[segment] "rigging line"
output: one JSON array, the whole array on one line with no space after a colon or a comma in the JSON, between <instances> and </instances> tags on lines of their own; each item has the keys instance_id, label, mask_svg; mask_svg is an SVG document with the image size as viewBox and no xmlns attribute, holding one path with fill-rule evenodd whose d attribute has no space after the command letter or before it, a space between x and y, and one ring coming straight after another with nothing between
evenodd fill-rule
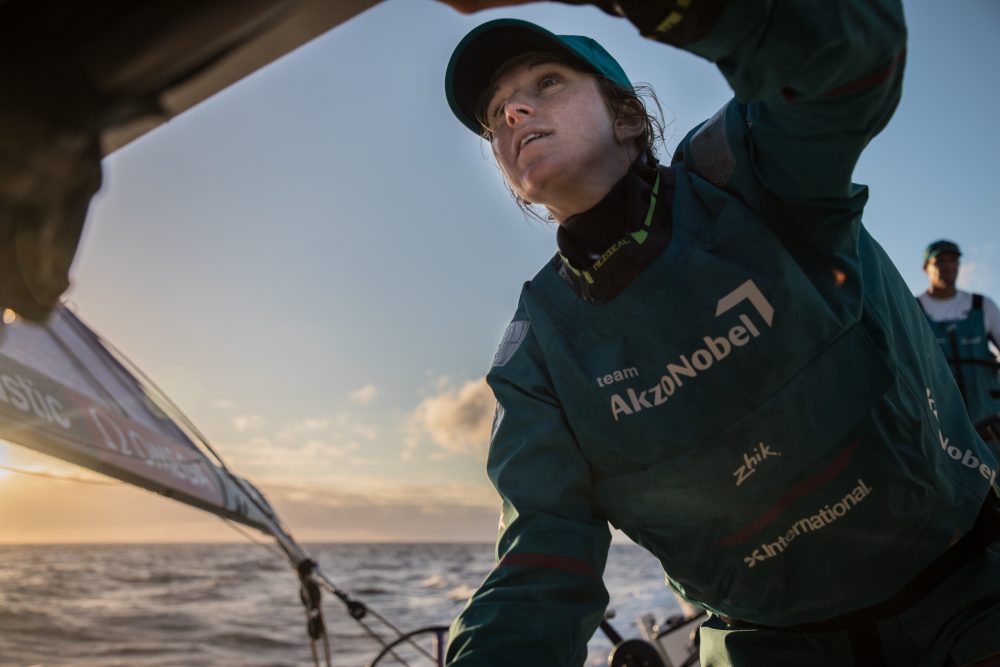
<instances>
[{"instance_id":1,"label":"rigging line","mask_svg":"<svg viewBox=\"0 0 1000 667\"><path fill-rule=\"evenodd\" d=\"M117 366L117 370L127 378L133 380L146 398L175 422L180 432L190 440L190 444L200 453L199 446L210 453L219 467L231 477L246 498L266 517L287 534L287 529L275 514L244 489L237 476L233 474L219 454L213 449L204 436L176 404L133 362L119 349L95 331L86 326L78 315L66 309L68 316L65 320L69 326L75 329L86 339L92 340L103 348ZM109 391L86 366L76 353L72 351L59 335L47 328L50 335L80 368L91 376L99 388L109 395ZM173 463L200 464L205 462L198 460L182 460ZM132 458L159 461L150 457L134 457L122 455L126 458ZM117 406L117 402L112 400L113 404Z\"/></svg>"},{"instance_id":2,"label":"rigging line","mask_svg":"<svg viewBox=\"0 0 1000 667\"><path fill-rule=\"evenodd\" d=\"M319 654L317 648L317 640L310 636L309 639L309 645L313 661L313 667L321 667L319 659ZM306 617L307 627L310 620L308 609L303 608ZM328 652L325 662L325 667L331 667L330 658Z\"/></svg>"},{"instance_id":3,"label":"rigging line","mask_svg":"<svg viewBox=\"0 0 1000 667\"><path fill-rule=\"evenodd\" d=\"M67 356L73 365L84 374L90 378L92 385L105 395L105 398L110 405L115 407L120 414L127 417L124 409L119 405L111 391L105 386L83 361L79 356L59 334L51 326L45 326L43 329L48 335ZM66 318L66 322L75 329L80 329L72 318Z\"/></svg>"},{"instance_id":4,"label":"rigging line","mask_svg":"<svg viewBox=\"0 0 1000 667\"><path fill-rule=\"evenodd\" d=\"M278 558L282 562L286 560L286 555L279 550L271 543L260 541L250 533L234 522L227 518L219 516L220 519L238 533L255 545L263 547L269 551ZM328 638L325 631L323 635L325 659L325 667L332 667L331 656ZM314 663L314 667L321 667L315 639L310 638L310 647ZM309 615L306 609L306 617L308 622Z\"/></svg>"},{"instance_id":5,"label":"rigging line","mask_svg":"<svg viewBox=\"0 0 1000 667\"><path fill-rule=\"evenodd\" d=\"M105 397L107 406L112 407L125 418L133 421L108 388L98 378L60 335L50 327L43 327L45 332L67 356L75 367L90 378L93 386L99 390ZM106 451L123 458L144 461L165 462L170 464L195 465L205 463L200 459L180 459L168 461L151 457L127 454L112 450L105 450L68 436L63 436L68 440L83 448L102 452ZM136 371L142 372L118 350L105 341L97 334L88 328L81 331L113 352L112 357L116 355L120 356ZM65 320L68 325L80 331L82 323L74 313L71 318ZM115 359L121 367L121 362ZM218 454L213 453L217 459ZM121 368L127 373L127 369Z\"/></svg>"},{"instance_id":6,"label":"rigging line","mask_svg":"<svg viewBox=\"0 0 1000 667\"><path fill-rule=\"evenodd\" d=\"M132 370L137 370L136 365L125 355L83 322L79 315L67 308L63 310L67 316L64 321L72 329L86 342L95 354L107 356L112 363L109 367L116 379L130 389L141 389L145 398L148 393L142 385L140 380ZM70 349L66 349L81 367L85 371L95 380L96 384L108 394L114 404L118 404L109 389L104 386L84 362ZM61 343L61 337L52 329L47 326L46 330Z\"/></svg>"},{"instance_id":7,"label":"rigging line","mask_svg":"<svg viewBox=\"0 0 1000 667\"><path fill-rule=\"evenodd\" d=\"M281 552L272 544L260 541L247 531L229 519L220 516L219 518L253 544L266 548L281 561L286 560L285 554ZM329 644L326 631L323 636L324 641L325 667L332 667ZM310 649L313 657L314 667L320 667L320 662L315 639L310 638ZM307 609L306 611L307 622L309 617Z\"/></svg>"},{"instance_id":8,"label":"rigging line","mask_svg":"<svg viewBox=\"0 0 1000 667\"><path fill-rule=\"evenodd\" d=\"M109 341L83 323L81 318L67 309L66 312L71 316L66 318L66 322L86 338L93 341L103 348L117 366L116 370L128 380L134 381L136 388L142 391L144 397L151 401L159 409L174 421L180 431L191 440L190 444L197 450L199 443L213 455L220 467L225 468L225 463L217 453L208 444L206 439L173 401L123 352ZM68 351L86 371L87 369L76 354L69 350ZM87 371L105 392L111 394L91 373ZM190 429L190 433L183 433L182 425ZM50 332L55 339L61 340L55 332Z\"/></svg>"},{"instance_id":9,"label":"rigging line","mask_svg":"<svg viewBox=\"0 0 1000 667\"><path fill-rule=\"evenodd\" d=\"M118 348L95 332L91 332L97 341L106 348L127 371L134 375L149 398L162 410L165 406L170 413L170 416L190 431L197 441L196 446L202 446L214 457L221 468L229 470L224 461L208 442L206 438L183 412L151 379ZM166 404L161 406L160 402Z\"/></svg>"},{"instance_id":10,"label":"rigging line","mask_svg":"<svg viewBox=\"0 0 1000 667\"><path fill-rule=\"evenodd\" d=\"M384 649L389 647L390 643L371 627L361 618L351 617L364 629L366 633Z\"/></svg>"},{"instance_id":11,"label":"rigging line","mask_svg":"<svg viewBox=\"0 0 1000 667\"><path fill-rule=\"evenodd\" d=\"M166 414L185 428L188 436L194 436L192 444L208 451L214 458L219 467L230 477L248 500L268 519L273 522L276 527L287 535L288 531L278 516L257 498L257 493L249 493L244 486L244 481L233 473L222 458L209 443L207 439L175 403L135 364L118 348L85 325L76 315L71 313L72 317L68 318L71 326L84 327L86 333L106 349L123 372L130 374L137 380L146 397ZM370 613L395 632L398 637L404 636L402 632L378 613L369 609ZM372 637L385 647L387 643L360 619L356 619ZM434 658L412 640L408 640L417 650L433 660ZM325 579L321 572L321 581ZM280 554L284 559L287 554ZM332 587L332 582L326 581Z\"/></svg>"},{"instance_id":12,"label":"rigging line","mask_svg":"<svg viewBox=\"0 0 1000 667\"><path fill-rule=\"evenodd\" d=\"M369 608L369 613L374 616L384 624L398 634L396 635L402 636L403 632L395 626L390 622L375 611Z\"/></svg>"},{"instance_id":13,"label":"rigging line","mask_svg":"<svg viewBox=\"0 0 1000 667\"><path fill-rule=\"evenodd\" d=\"M403 632L384 617L374 610L366 605L366 611L393 631L397 639L405 637ZM325 584L328 590L339 598L344 594L338 588L321 570L317 569L316 574L319 578L321 584ZM374 639L384 648L388 648L389 644L384 638L372 629L360 618L354 618L369 634ZM410 637L404 640L414 647L418 652L422 654L433 662L437 659ZM397 656L392 650L390 653L399 662L403 664L408 664Z\"/></svg>"},{"instance_id":14,"label":"rigging line","mask_svg":"<svg viewBox=\"0 0 1000 667\"><path fill-rule=\"evenodd\" d=\"M322 635L322 641L323 643L326 667L332 667L332 660L331 649L329 639L329 632L325 629Z\"/></svg>"},{"instance_id":15,"label":"rigging line","mask_svg":"<svg viewBox=\"0 0 1000 667\"><path fill-rule=\"evenodd\" d=\"M347 605L350 611L353 602L349 596L332 583L322 570L317 567L314 571L314 576L318 577L319 584L326 587L328 591L335 595L339 599ZM374 613L365 605L361 605L365 613L357 615L350 613L349 614L366 632L384 648L388 648L389 644L385 639L366 624L362 618L368 613ZM397 635L401 635L397 629ZM378 618L378 613L374 615Z\"/></svg>"},{"instance_id":16,"label":"rigging line","mask_svg":"<svg viewBox=\"0 0 1000 667\"><path fill-rule=\"evenodd\" d=\"M272 544L259 541L252 535L240 526L225 517L218 517L249 541L272 552L282 561L287 557ZM390 644L361 618L354 618L358 623L372 639L385 649ZM404 636L400 630L380 614L366 605L366 611L391 629L399 638ZM319 582L335 595L341 592L323 572L317 569L315 573L319 577ZM407 643L411 644L416 650L433 662L437 659L412 639L406 639ZM330 666L329 646L328 638L324 632L325 648L327 667ZM318 654L314 639L310 644L316 665L319 665ZM404 665L410 664L397 655L393 650L389 653L400 663Z\"/></svg>"},{"instance_id":17,"label":"rigging line","mask_svg":"<svg viewBox=\"0 0 1000 667\"><path fill-rule=\"evenodd\" d=\"M139 381L140 387L152 402L176 422L183 426L196 448L200 447L210 453L219 467L234 481L236 486L253 505L279 529L288 534L287 528L273 510L258 501L254 494L247 492L238 476L233 473L222 458L209 443L207 439L179 407L135 364L120 350L96 332L88 329L89 333L106 349L123 369L131 374Z\"/></svg>"},{"instance_id":18,"label":"rigging line","mask_svg":"<svg viewBox=\"0 0 1000 667\"><path fill-rule=\"evenodd\" d=\"M309 644L313 660L314 667L321 667L319 659L319 653L317 647L317 640L310 636L309 640ZM325 661L325 667L332 667L328 650ZM307 624L309 624L309 612L306 608L305 612Z\"/></svg>"},{"instance_id":19,"label":"rigging line","mask_svg":"<svg viewBox=\"0 0 1000 667\"><path fill-rule=\"evenodd\" d=\"M142 391L142 397L154 404L157 409L163 411L137 375L141 375L141 370L120 351L83 323L79 316L68 309L64 309L68 316L62 320L80 335L82 340L107 354L113 363L112 368L119 382L123 382L128 388L136 388ZM106 406L113 408L121 415L130 421L134 421L112 392L97 376L63 337L50 326L43 329L64 352L76 368L91 379L91 384L105 396ZM114 450L109 451L124 458L145 461L161 462L163 460L152 457L121 453ZM186 465L199 465L205 462L200 459L178 459L166 463ZM80 446L103 452L104 450L74 439L68 438ZM174 424L179 434L190 439L190 435ZM194 442L190 442L191 446L203 456ZM170 434L171 439L176 439L176 434ZM158 393L163 394L157 387Z\"/></svg>"},{"instance_id":20,"label":"rigging line","mask_svg":"<svg viewBox=\"0 0 1000 667\"><path fill-rule=\"evenodd\" d=\"M123 372L132 375L147 398L172 419L188 431L184 435L188 436L196 449L200 447L210 453L219 467L234 481L236 486L253 505L278 528L286 534L290 532L273 510L258 501L254 494L250 493L243 487L242 480L232 472L222 458L209 443L207 439L179 407L135 364L118 348L85 325L79 317L73 314L68 320L74 326L83 327L86 334L104 347Z\"/></svg>"},{"instance_id":21,"label":"rigging line","mask_svg":"<svg viewBox=\"0 0 1000 667\"><path fill-rule=\"evenodd\" d=\"M222 463L221 468L222 472L228 476L234 484L253 505L287 537L291 538L290 531L280 518L275 512L266 502L262 504L263 494L252 483L238 476ZM250 491L248 491L245 485L250 485Z\"/></svg>"},{"instance_id":22,"label":"rigging line","mask_svg":"<svg viewBox=\"0 0 1000 667\"><path fill-rule=\"evenodd\" d=\"M283 562L287 560L285 555L272 544L267 542L260 541L250 533L228 518L217 515L214 515L231 527L235 531L240 534L250 542L266 549L278 557L279 560Z\"/></svg>"},{"instance_id":23,"label":"rigging line","mask_svg":"<svg viewBox=\"0 0 1000 667\"><path fill-rule=\"evenodd\" d=\"M325 652L327 667L332 667L332 656L330 643L329 638L329 634L325 632L323 636L323 640Z\"/></svg>"},{"instance_id":24,"label":"rigging line","mask_svg":"<svg viewBox=\"0 0 1000 667\"><path fill-rule=\"evenodd\" d=\"M258 491L233 473L201 432L176 404L135 364L120 350L88 327L73 313L66 311L70 315L66 319L69 325L104 349L113 362L112 368L118 371L120 381L126 381L146 399L172 421L181 436L186 439L195 450L204 455L206 451L211 454L219 468L231 479L242 494L285 538L289 538L288 531L276 514L259 495ZM107 395L111 393L86 366L81 359L58 334L49 329L49 334L77 366L91 377L100 389ZM325 647L327 667L330 665L329 643ZM253 542L258 543L247 534L230 524L235 529ZM280 554L282 558L291 557L292 553ZM315 660L316 648L314 642L312 646ZM125 410L112 400L121 412Z\"/></svg>"},{"instance_id":25,"label":"rigging line","mask_svg":"<svg viewBox=\"0 0 1000 667\"><path fill-rule=\"evenodd\" d=\"M0 465L0 469L31 476L39 477L59 481L64 481L89 484L111 486L127 486L123 483L115 481L96 480L67 476L63 476L13 467L5 465Z\"/></svg>"}]
</instances>

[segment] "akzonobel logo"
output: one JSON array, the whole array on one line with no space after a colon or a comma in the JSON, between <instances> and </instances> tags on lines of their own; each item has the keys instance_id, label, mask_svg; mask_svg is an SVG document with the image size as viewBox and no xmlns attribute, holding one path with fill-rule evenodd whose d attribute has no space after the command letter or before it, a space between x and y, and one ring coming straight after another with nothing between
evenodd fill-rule
<instances>
[{"instance_id":1,"label":"akzonobel logo","mask_svg":"<svg viewBox=\"0 0 1000 667\"><path fill-rule=\"evenodd\" d=\"M747 311L757 313L757 322L746 312L739 313L739 323L724 330L705 335L702 339L704 346L679 356L676 360L665 364L665 372L656 384L644 390L626 389L624 394L614 393L610 399L612 415L617 422L621 416L632 415L646 409L661 405L685 386L685 382L693 380L719 363L725 361L736 348L744 347L760 336L762 326L771 327L773 322L774 309L753 281L748 280L718 300L715 317L720 317L745 302L751 306Z\"/></svg>"}]
</instances>

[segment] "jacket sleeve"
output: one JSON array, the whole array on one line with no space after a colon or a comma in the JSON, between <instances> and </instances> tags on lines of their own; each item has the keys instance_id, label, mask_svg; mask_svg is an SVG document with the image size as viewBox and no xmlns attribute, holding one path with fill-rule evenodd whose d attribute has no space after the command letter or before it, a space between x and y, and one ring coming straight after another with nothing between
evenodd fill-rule
<instances>
[{"instance_id":1,"label":"jacket sleeve","mask_svg":"<svg viewBox=\"0 0 1000 667\"><path fill-rule=\"evenodd\" d=\"M783 202L798 205L824 206L832 199L849 199L860 189L851 183L851 173L863 148L888 123L900 97L906 33L900 2L893 0L688 0L653 2L621 0L626 16L648 37L682 48L716 63L735 93L731 108L709 121L726 120L729 140L742 143L751 156L757 182ZM711 128L697 128L688 139L710 133ZM701 142L706 146L720 147L724 140ZM722 181L735 174L721 172Z\"/></svg>"},{"instance_id":2,"label":"jacket sleeve","mask_svg":"<svg viewBox=\"0 0 1000 667\"><path fill-rule=\"evenodd\" d=\"M611 536L606 521L595 518L591 506L591 483L589 467L578 447L541 368L538 348L529 332L512 358L487 376L498 401L488 460L488 474L503 498L495 566L452 626L446 664L456 667L513 665L555 667L583 665L587 655L587 642L602 620L608 597L602 578Z\"/></svg>"}]
</instances>

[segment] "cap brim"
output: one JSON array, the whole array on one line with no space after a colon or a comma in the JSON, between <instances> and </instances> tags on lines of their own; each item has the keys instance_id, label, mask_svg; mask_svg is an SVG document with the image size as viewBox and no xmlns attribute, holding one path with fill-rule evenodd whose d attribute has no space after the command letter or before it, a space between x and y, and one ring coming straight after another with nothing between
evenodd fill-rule
<instances>
[{"instance_id":1,"label":"cap brim","mask_svg":"<svg viewBox=\"0 0 1000 667\"><path fill-rule=\"evenodd\" d=\"M477 134L482 132L478 106L481 96L499 68L513 57L532 51L550 52L568 57L590 71L598 72L581 55L563 43L558 36L532 23L515 19L499 19L482 24L470 32L455 48L446 71L446 96L452 111L464 125Z\"/></svg>"},{"instance_id":2,"label":"cap brim","mask_svg":"<svg viewBox=\"0 0 1000 667\"><path fill-rule=\"evenodd\" d=\"M943 254L955 254L957 257L962 255L958 245L952 241L942 239L931 244L925 249L924 256L924 264L932 258L936 257Z\"/></svg>"}]
</instances>

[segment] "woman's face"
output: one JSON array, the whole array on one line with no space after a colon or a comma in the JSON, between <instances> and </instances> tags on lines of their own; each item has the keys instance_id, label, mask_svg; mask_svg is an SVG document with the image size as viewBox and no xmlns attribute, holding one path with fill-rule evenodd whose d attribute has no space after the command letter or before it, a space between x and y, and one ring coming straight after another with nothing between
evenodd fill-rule
<instances>
[{"instance_id":1,"label":"woman's face","mask_svg":"<svg viewBox=\"0 0 1000 667\"><path fill-rule=\"evenodd\" d=\"M632 139L643 130L637 123L613 118L593 75L553 62L530 61L510 69L499 77L485 109L487 123L492 135L492 147L501 168L513 191L527 201L546 206L555 218L560 221L595 205L625 173L638 151Z\"/></svg>"}]
</instances>

